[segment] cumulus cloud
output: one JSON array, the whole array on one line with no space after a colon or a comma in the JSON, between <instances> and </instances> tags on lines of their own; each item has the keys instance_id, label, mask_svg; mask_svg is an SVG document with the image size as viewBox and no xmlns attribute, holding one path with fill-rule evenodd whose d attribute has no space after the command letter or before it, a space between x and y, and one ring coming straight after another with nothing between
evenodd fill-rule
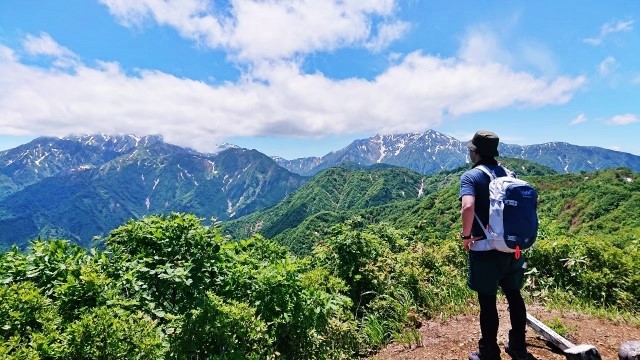
<instances>
[{"instance_id":1,"label":"cumulus cloud","mask_svg":"<svg viewBox=\"0 0 640 360\"><path fill-rule=\"evenodd\" d=\"M0 45L0 62L16 62L19 60L18 59L13 50L13 49L3 46Z\"/></svg>"},{"instance_id":2,"label":"cumulus cloud","mask_svg":"<svg viewBox=\"0 0 640 360\"><path fill-rule=\"evenodd\" d=\"M215 7L218 3L202 0L100 0L124 26L143 26L146 21L153 21L158 24L175 28L182 36L212 48L224 49L243 61L253 61L263 59L282 59L318 51L329 51L347 45L367 46L377 49L388 44L403 34L407 25L401 22L391 21L381 24L376 38L372 32L373 17L391 18L396 6L395 0L366 0L352 1L330 0L325 1L311 0L231 0L228 8Z\"/></svg>"},{"instance_id":3,"label":"cumulus cloud","mask_svg":"<svg viewBox=\"0 0 640 360\"><path fill-rule=\"evenodd\" d=\"M634 123L636 123L640 121L640 116L639 116L635 114L628 113L628 114L617 115L612 117L607 123L610 125L628 125Z\"/></svg>"},{"instance_id":4,"label":"cumulus cloud","mask_svg":"<svg viewBox=\"0 0 640 360\"><path fill-rule=\"evenodd\" d=\"M42 33L38 36L28 34L23 41L23 48L27 54L36 56L41 55L48 56L54 58L54 66L65 68L76 66L79 62L78 56L70 50L62 46L52 39L50 35L46 33Z\"/></svg>"},{"instance_id":5,"label":"cumulus cloud","mask_svg":"<svg viewBox=\"0 0 640 360\"><path fill-rule=\"evenodd\" d=\"M464 40L458 57L442 58L421 53L391 54L389 68L372 79L350 78L339 80L329 78L320 73L306 74L294 59L298 55L350 46L359 46L379 52L409 31L410 24L394 19L395 0L342 1L338 0L232 0L226 8L207 0L100 0L121 23L127 26L145 26L147 22L173 27L184 37L203 45L228 51L237 59L252 63L238 81L214 85L153 70L123 71L117 62L98 61L96 66L87 66L72 52L45 34L27 36L23 44L24 52L32 56L53 57L57 61L52 68L33 66L21 61L12 49L0 45L0 133L10 134L67 135L71 133L161 133L170 142L207 151L215 143L230 137L283 135L292 136L317 136L356 133L387 133L420 131L437 126L445 114L455 116L510 107L534 107L566 103L586 81L584 77L539 77L510 67L512 55L501 48L498 38L488 31L474 31ZM59 67L72 67L72 71L59 71Z\"/></svg>"},{"instance_id":6,"label":"cumulus cloud","mask_svg":"<svg viewBox=\"0 0 640 360\"><path fill-rule=\"evenodd\" d=\"M289 61L257 62L250 72L236 82L213 85L152 70L141 70L133 75L124 71L115 62L100 62L95 67L78 62L71 73L25 64L16 57L13 50L0 45L0 133L64 136L73 133L161 133L170 142L207 151L215 142L234 136L266 136L270 135L311 136L357 133L386 133L420 131L437 126L446 114L455 116L510 107L534 107L566 103L586 81L584 77L537 77L495 62L473 63L455 58L442 58L415 52L400 58L385 71L372 79L350 78L339 80L331 79L320 73L305 74L297 63Z\"/></svg>"},{"instance_id":7,"label":"cumulus cloud","mask_svg":"<svg viewBox=\"0 0 640 360\"><path fill-rule=\"evenodd\" d=\"M575 125L586 122L587 120L586 115L583 113L581 113L573 119L571 120L570 125Z\"/></svg>"},{"instance_id":8,"label":"cumulus cloud","mask_svg":"<svg viewBox=\"0 0 640 360\"><path fill-rule=\"evenodd\" d=\"M632 31L634 22L632 19L628 21L622 21L612 22L606 23L601 26L599 34L597 36L583 39L583 42L592 45L601 45L605 40L608 36L614 33Z\"/></svg>"},{"instance_id":9,"label":"cumulus cloud","mask_svg":"<svg viewBox=\"0 0 640 360\"><path fill-rule=\"evenodd\" d=\"M364 45L365 47L375 52L379 52L389 46L390 44L399 39L407 32L410 27L408 22L397 21L392 23L383 23L378 26L378 30L377 35Z\"/></svg>"}]
</instances>

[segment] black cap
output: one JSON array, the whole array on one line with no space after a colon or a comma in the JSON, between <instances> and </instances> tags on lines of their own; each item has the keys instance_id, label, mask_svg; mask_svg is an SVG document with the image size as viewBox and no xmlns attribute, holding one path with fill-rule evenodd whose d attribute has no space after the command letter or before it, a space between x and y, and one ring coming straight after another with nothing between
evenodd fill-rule
<instances>
[{"instance_id":1,"label":"black cap","mask_svg":"<svg viewBox=\"0 0 640 360\"><path fill-rule=\"evenodd\" d=\"M471 141L467 145L468 149L477 153L484 157L495 157L499 156L498 150L499 138L496 134L490 131L480 130L475 133Z\"/></svg>"}]
</instances>

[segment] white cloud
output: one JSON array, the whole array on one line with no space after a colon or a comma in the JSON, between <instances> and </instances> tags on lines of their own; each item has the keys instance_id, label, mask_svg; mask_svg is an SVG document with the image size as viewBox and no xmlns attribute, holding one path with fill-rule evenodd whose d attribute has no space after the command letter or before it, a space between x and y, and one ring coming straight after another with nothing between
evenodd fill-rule
<instances>
[{"instance_id":1,"label":"white cloud","mask_svg":"<svg viewBox=\"0 0 640 360\"><path fill-rule=\"evenodd\" d=\"M213 39L225 37L224 22L209 14L214 10L209 2L204 0L100 0L121 23L126 26L143 26L146 20L153 20L159 24L176 28L182 36L194 40L202 39L208 37Z\"/></svg>"},{"instance_id":2,"label":"white cloud","mask_svg":"<svg viewBox=\"0 0 640 360\"><path fill-rule=\"evenodd\" d=\"M310 136L357 133L385 133L419 131L437 126L445 113L455 116L516 106L538 107L566 103L585 82L583 77L538 78L528 73L515 71L504 65L493 63L472 63L454 58L441 58L414 52L399 60L372 80L350 78L342 80L330 79L319 73L305 75L296 63L283 61L258 62L247 75L235 83L212 85L151 70L143 70L133 76L122 71L117 63L103 62L94 68L79 62L72 73L26 65L13 56L13 50L0 45L0 133L64 136L73 133L161 133L170 142L203 150L211 149L213 144L228 137L269 135Z\"/></svg>"},{"instance_id":3,"label":"white cloud","mask_svg":"<svg viewBox=\"0 0 640 360\"><path fill-rule=\"evenodd\" d=\"M628 21L621 21L606 23L601 26L599 34L595 37L589 38L584 38L582 42L592 45L601 45L608 35L615 33L620 32L632 31L634 22L632 19Z\"/></svg>"},{"instance_id":4,"label":"white cloud","mask_svg":"<svg viewBox=\"0 0 640 360\"><path fill-rule=\"evenodd\" d=\"M606 76L610 74L614 71L617 66L617 63L615 58L611 56L607 56L598 66L599 75Z\"/></svg>"},{"instance_id":5,"label":"white cloud","mask_svg":"<svg viewBox=\"0 0 640 360\"><path fill-rule=\"evenodd\" d=\"M10 48L2 46L0 46L0 62L15 62L19 61L14 51Z\"/></svg>"},{"instance_id":6,"label":"white cloud","mask_svg":"<svg viewBox=\"0 0 640 360\"><path fill-rule=\"evenodd\" d=\"M401 36L406 30L406 23L389 21L380 26L377 39L372 32L373 17L391 18L396 6L395 0L365 0L353 1L331 0L231 0L229 9L216 8L212 2L201 0L100 0L121 23L127 26L142 26L146 20L152 20L158 24L175 28L182 36L209 47L227 50L241 60L250 61L265 59L281 59L317 51L330 51L343 46L371 46L376 50Z\"/></svg>"},{"instance_id":7,"label":"white cloud","mask_svg":"<svg viewBox=\"0 0 640 360\"><path fill-rule=\"evenodd\" d=\"M640 74L635 75L631 80L631 83L635 85L640 85Z\"/></svg>"},{"instance_id":8,"label":"white cloud","mask_svg":"<svg viewBox=\"0 0 640 360\"><path fill-rule=\"evenodd\" d=\"M581 113L573 119L571 120L570 125L575 125L586 122L587 120L586 115L583 113Z\"/></svg>"},{"instance_id":9,"label":"white cloud","mask_svg":"<svg viewBox=\"0 0 640 360\"><path fill-rule=\"evenodd\" d=\"M50 35L46 33L42 33L38 36L35 36L28 34L23 42L23 46L26 53L36 56L40 55L53 57L55 60L53 65L64 68L76 66L79 62L78 56L70 50L60 45L52 39Z\"/></svg>"},{"instance_id":10,"label":"white cloud","mask_svg":"<svg viewBox=\"0 0 640 360\"><path fill-rule=\"evenodd\" d=\"M397 40L401 38L409 29L409 24L405 22L399 21L391 23L383 23L378 26L378 31L375 37L365 44L365 47L375 52L378 52L384 49L392 43Z\"/></svg>"},{"instance_id":11,"label":"white cloud","mask_svg":"<svg viewBox=\"0 0 640 360\"><path fill-rule=\"evenodd\" d=\"M628 113L630 114L625 114L613 116L607 123L611 125L627 125L638 122L640 121L640 116L634 114Z\"/></svg>"}]
</instances>

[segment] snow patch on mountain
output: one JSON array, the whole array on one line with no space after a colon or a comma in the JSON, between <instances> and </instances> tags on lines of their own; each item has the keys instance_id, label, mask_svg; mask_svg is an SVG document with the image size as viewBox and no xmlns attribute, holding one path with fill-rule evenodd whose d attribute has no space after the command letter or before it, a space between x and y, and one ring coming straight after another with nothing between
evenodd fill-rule
<instances>
[{"instance_id":1,"label":"snow patch on mountain","mask_svg":"<svg viewBox=\"0 0 640 360\"><path fill-rule=\"evenodd\" d=\"M228 143L224 143L222 144L216 144L214 150L210 153L213 154L217 154L225 150L230 149L238 149L242 148L234 144Z\"/></svg>"}]
</instances>

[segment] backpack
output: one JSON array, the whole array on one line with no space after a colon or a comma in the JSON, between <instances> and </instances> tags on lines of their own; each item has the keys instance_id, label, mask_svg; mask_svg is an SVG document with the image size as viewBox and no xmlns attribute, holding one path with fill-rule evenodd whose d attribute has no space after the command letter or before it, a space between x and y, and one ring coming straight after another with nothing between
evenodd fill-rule
<instances>
[{"instance_id":1,"label":"backpack","mask_svg":"<svg viewBox=\"0 0 640 360\"><path fill-rule=\"evenodd\" d=\"M477 214L474 214L475 218L481 226L493 249L510 253L515 253L516 258L520 258L520 251L530 248L534 243L537 237L538 223L537 209L538 197L537 192L533 186L524 180L517 179L513 173L504 167L508 176L496 177L484 164L476 167L490 177L489 190L490 205L488 226L483 225Z\"/></svg>"}]
</instances>

